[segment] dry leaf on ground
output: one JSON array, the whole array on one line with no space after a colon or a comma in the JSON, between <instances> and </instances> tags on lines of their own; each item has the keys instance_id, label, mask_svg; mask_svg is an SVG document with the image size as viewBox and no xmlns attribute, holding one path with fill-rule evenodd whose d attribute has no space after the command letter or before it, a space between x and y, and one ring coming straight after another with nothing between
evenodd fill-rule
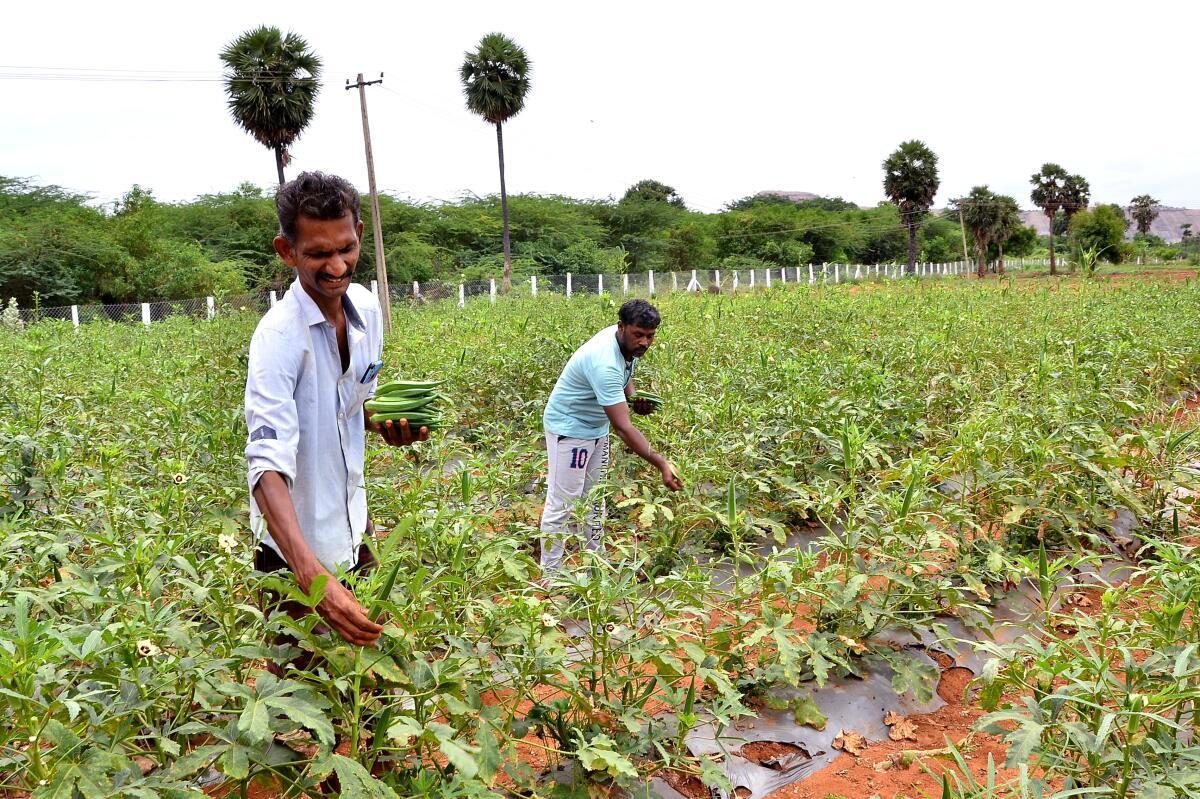
<instances>
[{"instance_id":1,"label":"dry leaf on ground","mask_svg":"<svg viewBox=\"0 0 1200 799\"><path fill-rule=\"evenodd\" d=\"M883 718L883 723L889 727L889 738L894 741L909 740L916 740L916 735L917 729L915 724L908 718L894 711L888 711Z\"/></svg>"},{"instance_id":2,"label":"dry leaf on ground","mask_svg":"<svg viewBox=\"0 0 1200 799\"><path fill-rule=\"evenodd\" d=\"M867 748L867 743L864 737L860 734L854 731L842 730L832 743L833 748L841 750L857 757Z\"/></svg>"}]
</instances>

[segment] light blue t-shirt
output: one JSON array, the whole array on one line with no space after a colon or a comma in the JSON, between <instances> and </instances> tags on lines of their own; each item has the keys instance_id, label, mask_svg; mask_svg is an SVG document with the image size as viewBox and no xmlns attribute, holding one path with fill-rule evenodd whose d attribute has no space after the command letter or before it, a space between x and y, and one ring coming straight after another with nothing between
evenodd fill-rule
<instances>
[{"instance_id":1,"label":"light blue t-shirt","mask_svg":"<svg viewBox=\"0 0 1200 799\"><path fill-rule=\"evenodd\" d=\"M603 407L627 402L624 389L632 377L637 358L627 364L616 339L616 324L600 331L576 351L567 362L550 395L543 417L543 426L547 432L563 436L586 439L608 435L609 423Z\"/></svg>"}]
</instances>

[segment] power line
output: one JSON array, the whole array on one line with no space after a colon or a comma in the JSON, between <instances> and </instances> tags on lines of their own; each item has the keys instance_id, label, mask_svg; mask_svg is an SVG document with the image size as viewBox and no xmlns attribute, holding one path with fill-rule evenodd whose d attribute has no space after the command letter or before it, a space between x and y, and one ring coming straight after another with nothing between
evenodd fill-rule
<instances>
[{"instance_id":1,"label":"power line","mask_svg":"<svg viewBox=\"0 0 1200 799\"><path fill-rule=\"evenodd\" d=\"M268 80L284 78L293 83L319 83L319 78L308 76L300 76L276 70L261 70L247 76L203 70L101 68L53 67L31 67L8 65L0 65L0 80L70 81L79 82L121 82L226 83L254 82L259 79Z\"/></svg>"}]
</instances>

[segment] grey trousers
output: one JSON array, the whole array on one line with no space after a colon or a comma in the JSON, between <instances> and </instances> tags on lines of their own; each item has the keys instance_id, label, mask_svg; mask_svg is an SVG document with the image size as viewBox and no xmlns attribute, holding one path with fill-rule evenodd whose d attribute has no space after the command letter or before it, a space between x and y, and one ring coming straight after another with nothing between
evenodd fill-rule
<instances>
[{"instance_id":1,"label":"grey trousers","mask_svg":"<svg viewBox=\"0 0 1200 799\"><path fill-rule=\"evenodd\" d=\"M609 464L609 439L607 435L594 439L580 439L546 433L548 464L547 495L540 525L542 535L540 563L544 573L554 572L561 568L567 536L580 534L579 526L573 519L579 503L587 498L593 487L605 480ZM584 544L588 550L598 550L601 546L606 505L603 496L592 498L584 513Z\"/></svg>"}]
</instances>

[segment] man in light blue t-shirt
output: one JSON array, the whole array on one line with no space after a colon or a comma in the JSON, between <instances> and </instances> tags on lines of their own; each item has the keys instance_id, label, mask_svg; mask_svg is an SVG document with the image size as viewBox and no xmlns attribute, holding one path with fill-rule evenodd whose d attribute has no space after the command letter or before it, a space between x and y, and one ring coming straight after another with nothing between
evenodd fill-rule
<instances>
[{"instance_id":1,"label":"man in light blue t-shirt","mask_svg":"<svg viewBox=\"0 0 1200 799\"><path fill-rule=\"evenodd\" d=\"M644 355L652 343L662 318L656 308L645 300L637 299L625 302L618 311L619 324L601 330L572 355L551 392L543 417L549 465L547 497L541 521L541 565L545 576L561 568L567 531L574 506L605 478L609 462L609 425L630 450L660 470L664 484L672 491L683 487L668 461L651 447L644 436L630 421L629 409L643 416L654 411L649 401L634 398L633 372L638 358ZM604 503L603 497L594 499L586 512L586 548L596 551L601 546Z\"/></svg>"}]
</instances>

